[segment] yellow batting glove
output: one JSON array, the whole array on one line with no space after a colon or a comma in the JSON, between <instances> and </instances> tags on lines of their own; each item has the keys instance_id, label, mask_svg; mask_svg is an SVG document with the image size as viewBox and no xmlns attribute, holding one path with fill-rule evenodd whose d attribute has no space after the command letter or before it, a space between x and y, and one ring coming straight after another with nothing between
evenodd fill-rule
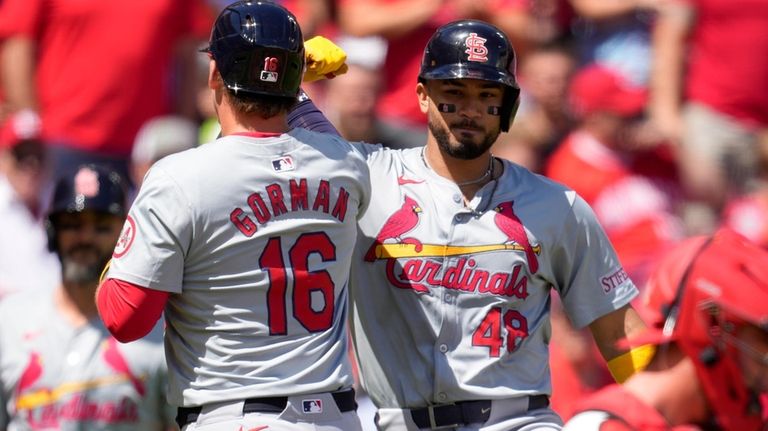
<instances>
[{"instance_id":1,"label":"yellow batting glove","mask_svg":"<svg viewBox=\"0 0 768 431\"><path fill-rule=\"evenodd\" d=\"M339 47L328 39L321 36L316 36L304 42L307 69L302 82L311 82L322 79L330 79L347 72L348 67L345 63L347 57L345 52Z\"/></svg>"}]
</instances>

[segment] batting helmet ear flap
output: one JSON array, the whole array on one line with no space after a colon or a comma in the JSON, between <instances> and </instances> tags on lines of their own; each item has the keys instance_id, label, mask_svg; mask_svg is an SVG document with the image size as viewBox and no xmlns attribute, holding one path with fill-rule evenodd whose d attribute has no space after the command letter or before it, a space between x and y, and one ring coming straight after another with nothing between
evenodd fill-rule
<instances>
[{"instance_id":1,"label":"batting helmet ear flap","mask_svg":"<svg viewBox=\"0 0 768 431\"><path fill-rule=\"evenodd\" d=\"M504 94L501 115L500 131L504 132L508 132L513 122L519 107L520 101L520 88L507 87Z\"/></svg>"}]
</instances>

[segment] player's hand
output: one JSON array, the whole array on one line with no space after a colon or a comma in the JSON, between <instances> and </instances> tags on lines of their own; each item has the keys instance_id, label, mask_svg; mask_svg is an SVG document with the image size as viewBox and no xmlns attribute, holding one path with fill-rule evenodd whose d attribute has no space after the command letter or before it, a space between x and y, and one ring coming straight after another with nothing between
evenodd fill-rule
<instances>
[{"instance_id":1,"label":"player's hand","mask_svg":"<svg viewBox=\"0 0 768 431\"><path fill-rule=\"evenodd\" d=\"M302 82L311 82L322 79L331 79L346 72L348 68L346 64L346 53L339 47L329 40L321 36L316 36L304 42L307 69Z\"/></svg>"}]
</instances>

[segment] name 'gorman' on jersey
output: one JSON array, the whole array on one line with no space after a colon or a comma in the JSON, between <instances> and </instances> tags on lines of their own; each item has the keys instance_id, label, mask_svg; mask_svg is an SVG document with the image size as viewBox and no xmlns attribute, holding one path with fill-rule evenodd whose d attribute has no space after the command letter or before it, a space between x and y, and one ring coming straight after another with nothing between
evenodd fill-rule
<instances>
[{"instance_id":1,"label":"name 'gorman' on jersey","mask_svg":"<svg viewBox=\"0 0 768 431\"><path fill-rule=\"evenodd\" d=\"M230 220L245 236L250 237L258 231L257 223L263 225L275 217L294 211L318 211L329 214L343 223L346 216L349 198L349 193L344 187L340 187L331 206L332 188L330 180L320 180L312 195L312 207L309 206L310 196L308 189L307 179L302 178L298 180L290 179L286 191L280 183L273 183L265 186L264 195L260 192L253 192L246 199L246 203L249 213L241 207L234 208L230 214Z\"/></svg>"}]
</instances>

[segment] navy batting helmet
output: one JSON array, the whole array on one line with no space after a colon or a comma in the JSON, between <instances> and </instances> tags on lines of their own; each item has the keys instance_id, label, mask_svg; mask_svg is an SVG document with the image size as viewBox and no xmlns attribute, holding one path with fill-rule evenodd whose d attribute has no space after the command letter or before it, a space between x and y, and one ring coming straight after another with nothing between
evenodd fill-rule
<instances>
[{"instance_id":1,"label":"navy batting helmet","mask_svg":"<svg viewBox=\"0 0 768 431\"><path fill-rule=\"evenodd\" d=\"M228 6L219 14L213 27L208 47L203 50L211 54L226 86L236 94L246 94L296 97L302 80L305 64L305 58L302 32L294 15L282 6L266 1L239 1Z\"/></svg>"},{"instance_id":2,"label":"navy batting helmet","mask_svg":"<svg viewBox=\"0 0 768 431\"><path fill-rule=\"evenodd\" d=\"M446 79L477 79L503 84L506 88L501 113L501 131L507 131L516 113L519 102L520 90L515 77L515 54L512 46L505 34L498 28L486 22L475 20L460 20L445 25L438 29L429 41L425 49L418 78L420 81Z\"/></svg>"},{"instance_id":3,"label":"navy batting helmet","mask_svg":"<svg viewBox=\"0 0 768 431\"><path fill-rule=\"evenodd\" d=\"M56 183L48 215L45 223L49 241L49 247L50 251L56 251L55 232L58 216L65 213L78 213L90 211L124 217L127 213L127 184L118 172L96 165L91 164L80 166L74 174L62 176Z\"/></svg>"}]
</instances>

